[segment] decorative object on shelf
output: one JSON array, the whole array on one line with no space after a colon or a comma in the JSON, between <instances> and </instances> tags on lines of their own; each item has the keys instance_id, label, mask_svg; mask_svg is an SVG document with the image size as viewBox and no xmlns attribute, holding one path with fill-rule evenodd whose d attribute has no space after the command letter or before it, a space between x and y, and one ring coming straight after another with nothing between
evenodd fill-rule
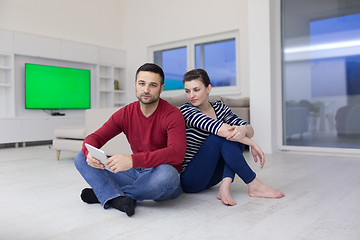
<instances>
[{"instance_id":1,"label":"decorative object on shelf","mask_svg":"<svg viewBox=\"0 0 360 240\"><path fill-rule=\"evenodd\" d=\"M125 84L125 68L121 67L114 66L108 65L100 65L99 68L100 77L99 80L99 90L100 88L99 97L99 107L101 108L119 106L124 105L126 98L126 93L123 88Z\"/></svg>"},{"instance_id":2,"label":"decorative object on shelf","mask_svg":"<svg viewBox=\"0 0 360 240\"><path fill-rule=\"evenodd\" d=\"M114 82L114 90L119 90L119 81L115 79Z\"/></svg>"}]
</instances>

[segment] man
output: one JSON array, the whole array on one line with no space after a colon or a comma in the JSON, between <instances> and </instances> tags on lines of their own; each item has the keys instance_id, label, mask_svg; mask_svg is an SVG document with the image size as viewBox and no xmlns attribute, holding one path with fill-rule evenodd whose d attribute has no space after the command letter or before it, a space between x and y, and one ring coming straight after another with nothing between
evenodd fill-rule
<instances>
[{"instance_id":1,"label":"man","mask_svg":"<svg viewBox=\"0 0 360 240\"><path fill-rule=\"evenodd\" d=\"M164 88L164 74L161 68L155 64L147 63L137 69L135 83L136 95L139 101L134 102L116 111L103 126L85 138L82 150L75 158L74 162L77 169L92 188L87 188L82 191L81 197L84 202L91 203L101 203L105 209L112 207L124 212L129 216L134 215L136 201L149 200L161 201L178 197L182 191L180 183L179 173L186 149L185 123L181 112L175 107L159 97ZM123 131L130 144L133 155L115 155L107 159L106 164L111 171L105 170L103 164L89 154L84 144L87 143L98 148Z\"/></svg>"}]
</instances>

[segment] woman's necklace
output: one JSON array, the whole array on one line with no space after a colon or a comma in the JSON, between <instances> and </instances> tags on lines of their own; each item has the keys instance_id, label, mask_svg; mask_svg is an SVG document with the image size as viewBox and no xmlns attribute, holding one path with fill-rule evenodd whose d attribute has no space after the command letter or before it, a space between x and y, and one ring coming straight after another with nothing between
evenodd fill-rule
<instances>
[{"instance_id":1,"label":"woman's necklace","mask_svg":"<svg viewBox=\"0 0 360 240\"><path fill-rule=\"evenodd\" d=\"M214 110L211 104L208 101L208 106L204 109L200 111L207 116L216 120L217 120L217 118Z\"/></svg>"}]
</instances>

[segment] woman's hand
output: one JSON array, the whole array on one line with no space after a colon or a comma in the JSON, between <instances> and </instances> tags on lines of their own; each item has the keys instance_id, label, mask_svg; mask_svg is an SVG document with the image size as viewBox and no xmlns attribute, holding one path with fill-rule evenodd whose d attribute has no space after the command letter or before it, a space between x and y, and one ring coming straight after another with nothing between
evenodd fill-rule
<instances>
[{"instance_id":1,"label":"woman's hand","mask_svg":"<svg viewBox=\"0 0 360 240\"><path fill-rule=\"evenodd\" d=\"M255 162L259 162L257 161L260 160L260 167L263 168L265 163L265 157L263 152L257 143L251 139L246 136L242 136L241 133L236 132L233 137L229 139L227 138L228 140L240 142L246 145L249 145L251 149L251 153L253 157Z\"/></svg>"},{"instance_id":2,"label":"woman's hand","mask_svg":"<svg viewBox=\"0 0 360 240\"><path fill-rule=\"evenodd\" d=\"M218 135L227 139L227 140L241 142L243 143L244 138L252 138L254 134L254 132L252 127L250 124L246 125L235 126L228 125L230 124L223 123L219 130L217 135Z\"/></svg>"},{"instance_id":3,"label":"woman's hand","mask_svg":"<svg viewBox=\"0 0 360 240\"><path fill-rule=\"evenodd\" d=\"M242 126L230 126L228 129L229 133L226 139L232 141L238 141L238 142L242 140L247 134L247 130L245 125L240 125Z\"/></svg>"},{"instance_id":4,"label":"woman's hand","mask_svg":"<svg viewBox=\"0 0 360 240\"><path fill-rule=\"evenodd\" d=\"M227 140L240 142L251 147L251 153L256 163L259 159L261 168L263 168L263 167L265 163L265 157L263 152L257 143L250 138L254 135L253 127L252 129L251 125L231 126L227 124L224 123L220 128L218 132L218 135L227 139Z\"/></svg>"},{"instance_id":5,"label":"woman's hand","mask_svg":"<svg viewBox=\"0 0 360 240\"><path fill-rule=\"evenodd\" d=\"M88 165L90 165L92 167L99 169L105 169L104 163L103 165L98 159L97 159L93 157L92 157L90 153L88 153L86 161Z\"/></svg>"},{"instance_id":6,"label":"woman's hand","mask_svg":"<svg viewBox=\"0 0 360 240\"><path fill-rule=\"evenodd\" d=\"M262 169L265 163L265 157L263 152L259 146L258 145L258 144L253 141L253 144L251 146L251 153L253 157L255 162L257 162L259 157L260 160L260 166Z\"/></svg>"}]
</instances>

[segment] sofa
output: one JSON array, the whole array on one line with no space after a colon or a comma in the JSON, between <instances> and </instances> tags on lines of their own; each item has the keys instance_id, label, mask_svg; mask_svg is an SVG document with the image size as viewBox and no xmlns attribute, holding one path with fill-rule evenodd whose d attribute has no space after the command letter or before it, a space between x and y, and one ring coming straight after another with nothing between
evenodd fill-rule
<instances>
[{"instance_id":1,"label":"sofa","mask_svg":"<svg viewBox=\"0 0 360 240\"><path fill-rule=\"evenodd\" d=\"M360 135L360 104L352 104L350 105L344 106L340 108L337 110L335 118L336 122L336 127L337 135L340 137L353 138L358 138Z\"/></svg>"},{"instance_id":2,"label":"sofa","mask_svg":"<svg viewBox=\"0 0 360 240\"><path fill-rule=\"evenodd\" d=\"M88 109L85 113L85 126L66 126L55 129L55 139L53 139L53 147L56 151L56 157L59 161L61 151L67 151L80 152L84 138L102 126L116 110L120 108L99 108L97 109ZM230 107L233 112L245 121L250 122L249 98L234 98L215 96L211 96L209 101L221 100ZM131 154L132 152L125 135L122 133L117 136L106 143L101 149L109 156L121 153L122 154ZM175 106L180 107L187 100L183 94L175 97L165 97L164 99Z\"/></svg>"},{"instance_id":3,"label":"sofa","mask_svg":"<svg viewBox=\"0 0 360 240\"><path fill-rule=\"evenodd\" d=\"M78 125L70 126L65 126L55 129L55 138L53 141L52 147L56 152L56 157L59 161L61 151L67 151L78 152L81 150L84 138L95 131L103 125L115 111L116 111L120 108L99 108L97 109L90 109L86 110L85 115L85 126ZM124 134L119 134L119 135L107 142L101 149L109 156L114 155L119 153L126 154L131 154L132 152Z\"/></svg>"},{"instance_id":4,"label":"sofa","mask_svg":"<svg viewBox=\"0 0 360 240\"><path fill-rule=\"evenodd\" d=\"M66 151L79 152L82 146L83 141L85 137L87 134L86 133L85 126L81 125L70 125L68 126L64 126L56 128L54 132L55 137L53 140L52 144L52 148L56 150L56 159L59 160L60 158L60 152L62 151Z\"/></svg>"},{"instance_id":5,"label":"sofa","mask_svg":"<svg viewBox=\"0 0 360 240\"><path fill-rule=\"evenodd\" d=\"M210 94L209 100L212 101L220 100L224 102L232 111L234 113L245 121L249 123L250 123L250 102L248 97L243 97L237 98L231 97L215 96L211 96ZM163 99L167 101L171 104L175 106L180 107L183 103L187 102L187 100L184 94L182 94L177 96L171 97L164 97Z\"/></svg>"}]
</instances>

